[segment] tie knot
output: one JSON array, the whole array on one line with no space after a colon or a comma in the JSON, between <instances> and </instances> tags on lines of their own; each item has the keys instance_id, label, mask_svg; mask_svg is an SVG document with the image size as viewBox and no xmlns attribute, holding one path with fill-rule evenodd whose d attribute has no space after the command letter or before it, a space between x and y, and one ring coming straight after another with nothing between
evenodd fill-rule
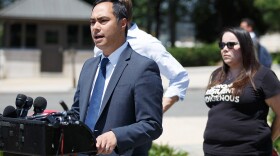
<instances>
[{"instance_id":1,"label":"tie knot","mask_svg":"<svg viewBox=\"0 0 280 156\"><path fill-rule=\"evenodd\" d=\"M109 59L107 58L103 58L101 62L101 68L104 69L105 68L106 70L106 66L109 61Z\"/></svg>"}]
</instances>

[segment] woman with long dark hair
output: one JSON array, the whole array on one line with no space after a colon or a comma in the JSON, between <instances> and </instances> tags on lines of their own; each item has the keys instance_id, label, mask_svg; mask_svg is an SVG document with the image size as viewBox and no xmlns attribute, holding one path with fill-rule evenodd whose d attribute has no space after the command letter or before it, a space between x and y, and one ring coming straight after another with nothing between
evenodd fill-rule
<instances>
[{"instance_id":1,"label":"woman with long dark hair","mask_svg":"<svg viewBox=\"0 0 280 156\"><path fill-rule=\"evenodd\" d=\"M219 45L223 62L222 66L215 70L211 75L205 95L205 102L210 109L208 113L208 119L204 135L204 141L203 148L206 156L262 156L267 156L271 155L272 149L272 141L276 140L280 133L280 84L278 79L273 71L259 64L255 56L253 43L248 32L240 28L226 28L221 35ZM271 127L267 123L268 108L272 108L276 115Z\"/></svg>"}]
</instances>

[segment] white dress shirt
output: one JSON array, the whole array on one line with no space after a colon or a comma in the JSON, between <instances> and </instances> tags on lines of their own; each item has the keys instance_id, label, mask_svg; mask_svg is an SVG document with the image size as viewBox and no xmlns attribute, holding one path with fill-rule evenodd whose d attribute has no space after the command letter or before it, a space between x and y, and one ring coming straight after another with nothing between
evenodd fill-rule
<instances>
[{"instance_id":1,"label":"white dress shirt","mask_svg":"<svg viewBox=\"0 0 280 156\"><path fill-rule=\"evenodd\" d=\"M189 83L188 73L187 72L183 67L166 49L158 39L147 33L139 29L137 25L134 22L130 28L129 28L127 36L127 40L131 46L133 50L142 55L149 58L154 60L157 64L159 66L160 72L162 75L166 77L169 81L169 85L167 89L164 94L164 97L170 97L177 96L182 100L184 99ZM94 49L94 56L99 56L102 52L96 46Z\"/></svg>"},{"instance_id":2,"label":"white dress shirt","mask_svg":"<svg viewBox=\"0 0 280 156\"><path fill-rule=\"evenodd\" d=\"M104 88L101 100L101 104L102 103L105 92L107 88L109 82L111 78L113 72L115 68L119 58L122 53L127 46L128 44L128 42L125 42L123 45L116 50L108 57L109 61L106 66L106 76L105 81ZM97 69L93 84L91 92L91 96L92 94L97 77L100 69L101 63L101 61L100 62L98 66L98 69ZM105 56L103 55L101 50L100 49L101 55L102 53L101 59L102 60ZM99 109L99 113L100 111L101 106Z\"/></svg>"}]
</instances>

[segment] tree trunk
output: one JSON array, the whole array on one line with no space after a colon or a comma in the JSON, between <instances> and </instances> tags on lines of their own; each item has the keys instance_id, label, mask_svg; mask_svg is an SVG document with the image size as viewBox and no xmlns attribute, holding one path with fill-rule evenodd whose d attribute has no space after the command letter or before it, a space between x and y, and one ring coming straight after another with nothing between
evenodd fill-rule
<instances>
[{"instance_id":1,"label":"tree trunk","mask_svg":"<svg viewBox=\"0 0 280 156\"><path fill-rule=\"evenodd\" d=\"M156 24L155 37L158 38L160 34L161 24L161 13L160 9L162 1L163 0L157 0L156 7L155 6L156 13L155 11Z\"/></svg>"},{"instance_id":2,"label":"tree trunk","mask_svg":"<svg viewBox=\"0 0 280 156\"><path fill-rule=\"evenodd\" d=\"M150 2L151 4L146 6L148 6L147 17L146 15L147 19L146 32L150 34L151 34L152 30L152 25L154 17L153 19L153 13L154 7L153 9L153 4L154 3Z\"/></svg>"},{"instance_id":3,"label":"tree trunk","mask_svg":"<svg viewBox=\"0 0 280 156\"><path fill-rule=\"evenodd\" d=\"M171 47L175 47L176 35L176 0L168 0L169 4L169 28Z\"/></svg>"}]
</instances>

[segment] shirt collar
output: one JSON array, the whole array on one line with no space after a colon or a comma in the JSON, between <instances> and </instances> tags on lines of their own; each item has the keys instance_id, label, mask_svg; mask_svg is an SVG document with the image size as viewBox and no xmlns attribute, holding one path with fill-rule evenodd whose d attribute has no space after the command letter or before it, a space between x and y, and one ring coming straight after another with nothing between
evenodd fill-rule
<instances>
[{"instance_id":1,"label":"shirt collar","mask_svg":"<svg viewBox=\"0 0 280 156\"><path fill-rule=\"evenodd\" d=\"M257 35L253 32L249 32L249 33L251 37L251 38L255 38L256 36Z\"/></svg>"},{"instance_id":2,"label":"shirt collar","mask_svg":"<svg viewBox=\"0 0 280 156\"><path fill-rule=\"evenodd\" d=\"M110 55L109 56L108 58L110 63L113 65L116 65L120 56L126 47L127 47L128 44L127 40L124 44L117 49ZM101 60L105 57L102 52Z\"/></svg>"},{"instance_id":3,"label":"shirt collar","mask_svg":"<svg viewBox=\"0 0 280 156\"><path fill-rule=\"evenodd\" d=\"M137 32L139 32L135 30L139 30L139 29L136 23L131 23L131 26L128 30L127 38L128 37L136 37L138 36Z\"/></svg>"}]
</instances>

